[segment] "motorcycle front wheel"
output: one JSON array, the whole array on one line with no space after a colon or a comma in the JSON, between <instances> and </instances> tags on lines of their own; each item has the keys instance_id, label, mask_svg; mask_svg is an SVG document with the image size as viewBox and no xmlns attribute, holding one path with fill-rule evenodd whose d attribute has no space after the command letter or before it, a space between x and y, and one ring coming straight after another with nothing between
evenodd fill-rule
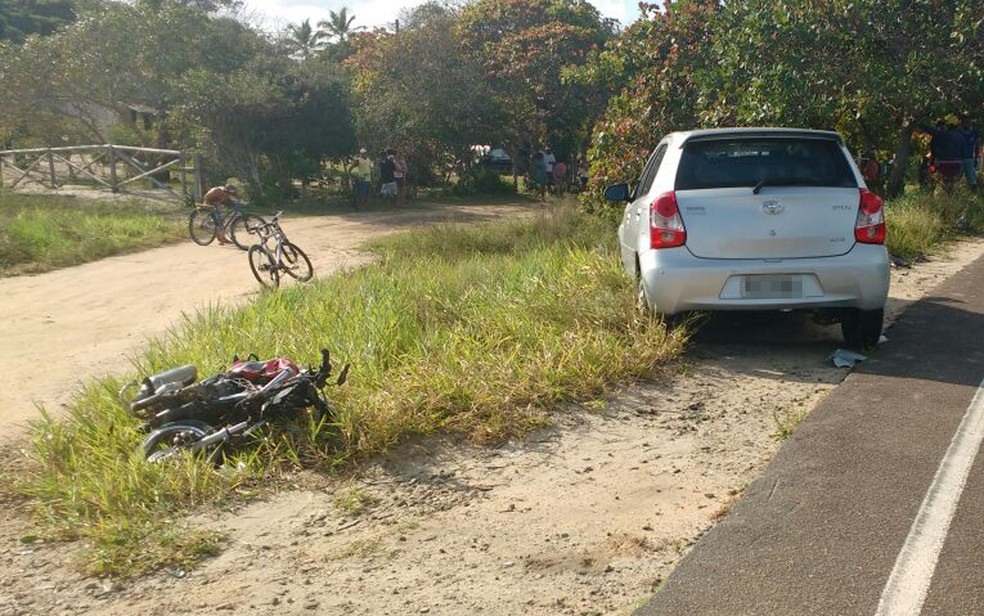
<instances>
[{"instance_id":1,"label":"motorcycle front wheel","mask_svg":"<svg viewBox=\"0 0 984 616\"><path fill-rule=\"evenodd\" d=\"M182 451L191 449L194 444L213 431L213 427L204 422L195 420L184 420L166 424L156 429L143 441L142 448L146 461L153 463L163 461L174 457Z\"/></svg>"}]
</instances>

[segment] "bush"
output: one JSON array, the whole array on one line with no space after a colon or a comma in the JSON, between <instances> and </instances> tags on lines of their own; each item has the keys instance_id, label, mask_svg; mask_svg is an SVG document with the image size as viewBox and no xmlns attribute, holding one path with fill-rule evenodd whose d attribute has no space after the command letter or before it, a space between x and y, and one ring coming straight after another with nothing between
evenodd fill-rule
<instances>
[{"instance_id":1,"label":"bush","mask_svg":"<svg viewBox=\"0 0 984 616\"><path fill-rule=\"evenodd\" d=\"M488 168L477 166L459 180L453 189L453 193L459 195L484 194L513 194L517 191L511 180Z\"/></svg>"}]
</instances>

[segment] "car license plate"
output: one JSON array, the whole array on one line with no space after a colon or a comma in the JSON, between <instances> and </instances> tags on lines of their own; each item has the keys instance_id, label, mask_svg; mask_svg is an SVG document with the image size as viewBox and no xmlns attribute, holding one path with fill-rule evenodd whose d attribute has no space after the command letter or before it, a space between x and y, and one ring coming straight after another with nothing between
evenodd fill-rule
<instances>
[{"instance_id":1,"label":"car license plate","mask_svg":"<svg viewBox=\"0 0 984 616\"><path fill-rule=\"evenodd\" d=\"M742 288L742 297L748 299L776 299L803 298L803 282L801 277L789 275L757 275L744 277Z\"/></svg>"}]
</instances>

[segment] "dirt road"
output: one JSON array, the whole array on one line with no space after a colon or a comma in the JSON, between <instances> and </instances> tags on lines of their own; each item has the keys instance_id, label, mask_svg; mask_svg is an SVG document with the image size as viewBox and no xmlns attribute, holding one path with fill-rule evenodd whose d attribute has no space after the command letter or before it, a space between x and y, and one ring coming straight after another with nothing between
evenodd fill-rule
<instances>
[{"instance_id":1,"label":"dirt road","mask_svg":"<svg viewBox=\"0 0 984 616\"><path fill-rule=\"evenodd\" d=\"M570 615L628 615L652 594L690 547L723 514L776 453L783 434L847 375L826 359L840 342L836 328L813 328L800 318L714 318L696 335L685 359L647 381L623 388L605 400L558 415L555 427L489 451L434 440L406 444L383 459L368 462L356 478L343 482L323 477L297 476L297 488L240 509L187 521L228 536L225 552L193 571L171 570L126 582L83 578L66 566L74 546L21 541L32 529L22 517L0 519L0 615L97 615L233 613L250 616L292 614ZM27 279L0 280L0 340L0 392L4 423L29 417L34 398L51 405L64 401L79 378L123 369L147 336L163 332L183 313L212 302L237 303L257 292L243 254L234 249L180 245ZM446 217L448 208L423 211L387 212L287 221L287 233L311 253L318 273L364 260L354 248L364 237ZM949 257L893 271L889 319L984 251L984 241L956 245ZM535 206L454 207L455 217L480 218L520 215ZM365 504L358 510L342 505L355 499Z\"/></svg>"}]
</instances>

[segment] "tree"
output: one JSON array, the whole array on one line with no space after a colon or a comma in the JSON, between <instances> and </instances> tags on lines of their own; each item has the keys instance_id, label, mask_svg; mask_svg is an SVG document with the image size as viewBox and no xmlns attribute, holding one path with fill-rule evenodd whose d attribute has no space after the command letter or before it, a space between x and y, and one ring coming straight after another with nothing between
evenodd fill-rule
<instances>
[{"instance_id":1,"label":"tree","mask_svg":"<svg viewBox=\"0 0 984 616\"><path fill-rule=\"evenodd\" d=\"M345 62L352 74L352 85L356 101L354 105L360 139L374 151L390 146L399 147L409 156L418 176L436 164L447 169L471 158L470 145L487 142L492 132L489 127L500 125L504 119L484 79L481 66L461 52L456 35L456 13L429 2L408 15L408 26L397 34L384 32L368 33L354 39L354 54Z\"/></svg>"},{"instance_id":2,"label":"tree","mask_svg":"<svg viewBox=\"0 0 984 616\"><path fill-rule=\"evenodd\" d=\"M344 45L353 32L364 28L363 26L351 27L356 17L353 15L349 16L347 7L343 7L337 12L333 11L329 11L329 20L318 21L319 34L320 36Z\"/></svg>"},{"instance_id":3,"label":"tree","mask_svg":"<svg viewBox=\"0 0 984 616\"><path fill-rule=\"evenodd\" d=\"M305 19L304 21L297 24L292 24L288 26L285 41L289 54L303 61L311 57L323 47L319 33L312 27L309 19Z\"/></svg>"},{"instance_id":4,"label":"tree","mask_svg":"<svg viewBox=\"0 0 984 616\"><path fill-rule=\"evenodd\" d=\"M984 101L984 28L982 0L793 0L777 3L766 0L721 3L708 0L680 0L647 7L650 16L623 33L587 70L596 80L623 84L595 132L592 178L596 185L631 178L655 140L667 131L686 128L741 125L785 125L839 130L856 153L876 152L896 160L886 191L891 196L902 192L916 128L946 114L980 109Z\"/></svg>"},{"instance_id":5,"label":"tree","mask_svg":"<svg viewBox=\"0 0 984 616\"><path fill-rule=\"evenodd\" d=\"M912 135L919 124L930 124L934 117L979 108L984 100L984 28L981 17L984 6L980 0L800 0L778 4L757 0L728 6L725 12L728 35L719 38L719 65L725 67L724 80L739 121L789 123L819 128L835 128L843 132L856 148L891 153L899 163L893 167L887 190L891 196L901 193L912 146Z\"/></svg>"},{"instance_id":6,"label":"tree","mask_svg":"<svg viewBox=\"0 0 984 616\"><path fill-rule=\"evenodd\" d=\"M458 34L466 55L481 66L496 103L507 119L502 125L491 125L489 138L506 144L514 158L526 146L561 145L567 150L575 149L586 137L590 120L599 110L596 105L598 97L583 84L565 79L567 68L585 64L592 49L601 48L613 35L614 23L603 19L591 4L582 0L479 0L463 8L458 27ZM558 154L575 154L570 151Z\"/></svg>"},{"instance_id":7,"label":"tree","mask_svg":"<svg viewBox=\"0 0 984 616\"><path fill-rule=\"evenodd\" d=\"M715 65L712 46L720 4L715 0L688 0L667 3L661 8L649 4L650 17L638 21L607 46L606 50L594 57L585 72L596 81L620 89L609 101L607 110L594 128L590 180L596 195L607 184L634 179L641 171L646 158L663 134L672 131L702 126L702 111L709 108L709 92L704 85L709 80L705 72Z\"/></svg>"},{"instance_id":8,"label":"tree","mask_svg":"<svg viewBox=\"0 0 984 616\"><path fill-rule=\"evenodd\" d=\"M0 4L0 41L11 41L15 43L22 43L26 37L32 34L38 34L44 36L52 34L62 27L75 21L77 17L75 4L75 0L7 0Z\"/></svg>"},{"instance_id":9,"label":"tree","mask_svg":"<svg viewBox=\"0 0 984 616\"><path fill-rule=\"evenodd\" d=\"M285 57L270 53L260 53L236 71L222 73L201 69L188 70L175 83L167 126L185 142L205 152L215 165L218 177L237 175L250 185L252 194L258 201L274 195L289 194L291 179L313 175L323 157L336 157L349 153L354 146L354 133L347 95L340 81L315 63L298 64Z\"/></svg>"}]
</instances>

